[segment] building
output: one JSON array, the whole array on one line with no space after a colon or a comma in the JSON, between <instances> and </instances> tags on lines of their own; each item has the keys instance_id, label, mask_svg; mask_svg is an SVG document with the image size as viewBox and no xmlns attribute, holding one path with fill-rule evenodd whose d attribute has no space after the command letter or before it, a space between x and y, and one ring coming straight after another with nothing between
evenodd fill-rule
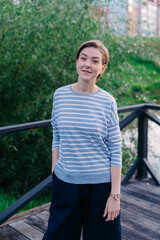
<instances>
[{"instance_id":1,"label":"building","mask_svg":"<svg viewBox=\"0 0 160 240\"><path fill-rule=\"evenodd\" d=\"M160 0L124 0L120 1L116 0L101 0L97 1L94 1L94 5L96 10L101 11L101 16L105 19L108 24L109 28L113 30L116 34L127 34L135 36L135 35L150 36L160 36Z\"/></svg>"},{"instance_id":2,"label":"building","mask_svg":"<svg viewBox=\"0 0 160 240\"><path fill-rule=\"evenodd\" d=\"M134 35L138 34L144 36L160 36L160 1L158 0L129 0L128 3L128 34Z\"/></svg>"}]
</instances>

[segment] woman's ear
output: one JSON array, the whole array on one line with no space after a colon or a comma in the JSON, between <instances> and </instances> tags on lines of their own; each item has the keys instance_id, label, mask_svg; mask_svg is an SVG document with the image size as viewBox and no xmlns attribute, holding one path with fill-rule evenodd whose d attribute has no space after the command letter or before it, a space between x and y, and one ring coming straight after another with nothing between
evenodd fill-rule
<instances>
[{"instance_id":1,"label":"woman's ear","mask_svg":"<svg viewBox=\"0 0 160 240\"><path fill-rule=\"evenodd\" d=\"M107 66L106 64L102 66L101 74L106 70Z\"/></svg>"}]
</instances>

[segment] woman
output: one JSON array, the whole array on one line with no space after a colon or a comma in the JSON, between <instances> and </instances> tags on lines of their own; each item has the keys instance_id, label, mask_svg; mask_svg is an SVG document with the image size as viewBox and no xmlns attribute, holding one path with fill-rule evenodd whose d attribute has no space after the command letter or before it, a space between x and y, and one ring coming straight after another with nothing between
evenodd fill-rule
<instances>
[{"instance_id":1,"label":"woman","mask_svg":"<svg viewBox=\"0 0 160 240\"><path fill-rule=\"evenodd\" d=\"M80 240L81 231L83 227L83 240L121 240L120 209L120 193L121 171L121 139L115 99L107 92L97 86L96 82L105 70L109 59L109 52L99 40L92 40L82 44L78 50L76 58L76 67L78 75L78 82L60 88L55 91L54 95L52 117L51 121L53 128L52 161L52 175L53 179L52 192L52 202L50 208L50 215L48 224L48 228L43 239L44 240Z\"/></svg>"}]
</instances>

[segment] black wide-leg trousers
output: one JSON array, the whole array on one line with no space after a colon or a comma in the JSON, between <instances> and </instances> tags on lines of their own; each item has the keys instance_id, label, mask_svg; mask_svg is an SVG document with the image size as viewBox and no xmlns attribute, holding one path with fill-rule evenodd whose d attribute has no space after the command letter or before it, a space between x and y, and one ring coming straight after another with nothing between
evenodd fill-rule
<instances>
[{"instance_id":1,"label":"black wide-leg trousers","mask_svg":"<svg viewBox=\"0 0 160 240\"><path fill-rule=\"evenodd\" d=\"M48 227L42 240L80 240L81 232L83 227L83 240L121 240L121 232L120 215L115 219L113 221L105 222L103 215L106 203L111 189L111 183L89 184L73 184L65 182L61 180L53 173L52 190L52 201L50 207L50 214L48 223Z\"/></svg>"}]
</instances>

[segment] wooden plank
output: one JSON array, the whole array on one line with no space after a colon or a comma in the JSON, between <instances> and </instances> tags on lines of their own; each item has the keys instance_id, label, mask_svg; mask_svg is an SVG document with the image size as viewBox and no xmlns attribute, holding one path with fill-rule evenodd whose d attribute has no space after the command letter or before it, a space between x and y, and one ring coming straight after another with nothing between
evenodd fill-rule
<instances>
[{"instance_id":1,"label":"wooden plank","mask_svg":"<svg viewBox=\"0 0 160 240\"><path fill-rule=\"evenodd\" d=\"M5 240L5 239L0 236L0 240Z\"/></svg>"},{"instance_id":2,"label":"wooden plank","mask_svg":"<svg viewBox=\"0 0 160 240\"><path fill-rule=\"evenodd\" d=\"M29 217L25 219L24 218L24 222L37 229L38 230L39 230L44 233L46 230L48 225L47 222L46 222L40 218L34 215L33 215Z\"/></svg>"},{"instance_id":3,"label":"wooden plank","mask_svg":"<svg viewBox=\"0 0 160 240\"><path fill-rule=\"evenodd\" d=\"M124 200L130 203L134 203L136 205L140 206L142 208L148 208L152 209L153 212L157 212L157 204L151 203L153 202L148 202L141 199L138 199L138 202L137 199L137 198L128 194L127 193L122 191L122 195L121 200Z\"/></svg>"},{"instance_id":4,"label":"wooden plank","mask_svg":"<svg viewBox=\"0 0 160 240\"><path fill-rule=\"evenodd\" d=\"M150 196L151 198L151 196L155 198L159 199L160 193L160 189L159 189L160 187L158 187L152 186L152 191L149 190L146 184L144 187L131 184L129 185L124 187L123 186L124 192L126 188L127 189L137 192L143 192L143 194L147 195L145 196ZM153 190L154 188L154 192Z\"/></svg>"},{"instance_id":5,"label":"wooden plank","mask_svg":"<svg viewBox=\"0 0 160 240\"><path fill-rule=\"evenodd\" d=\"M32 227L26 223L22 220L17 221L12 223L10 223L10 226L17 230L18 231L23 234L31 240L38 240L42 239L42 238L44 234L41 232L40 232L36 229Z\"/></svg>"},{"instance_id":6,"label":"wooden plank","mask_svg":"<svg viewBox=\"0 0 160 240\"><path fill-rule=\"evenodd\" d=\"M4 227L3 225L0 229L0 237L1 235L2 239L9 240L18 240L16 239L21 240L27 240L29 239L25 237L25 236L18 232L10 226L6 225Z\"/></svg>"},{"instance_id":7,"label":"wooden plank","mask_svg":"<svg viewBox=\"0 0 160 240\"><path fill-rule=\"evenodd\" d=\"M10 218L10 219L0 226L2 226L8 224L15 221L20 220L33 215L34 214L42 212L40 211L48 210L50 205L50 203L45 203L47 204L44 204L40 206L36 207L26 211L16 214Z\"/></svg>"},{"instance_id":8,"label":"wooden plank","mask_svg":"<svg viewBox=\"0 0 160 240\"><path fill-rule=\"evenodd\" d=\"M149 179L145 179L141 181L135 180L137 179L133 179L126 185L121 187L126 188L130 187L129 188L131 187L129 186L133 186L133 187L138 189L145 190L151 193L151 192L154 193L158 193L156 194L160 195L160 187L155 185L153 181Z\"/></svg>"},{"instance_id":9,"label":"wooden plank","mask_svg":"<svg viewBox=\"0 0 160 240\"><path fill-rule=\"evenodd\" d=\"M153 220L154 219L145 218L142 216L137 213L139 212L134 213L129 210L131 209L125 210L127 209L121 209L121 217L123 226L127 227L129 229L138 233L139 233L140 237L142 235L149 238L156 240L159 240L160 238L160 231L159 224L158 222Z\"/></svg>"},{"instance_id":10,"label":"wooden plank","mask_svg":"<svg viewBox=\"0 0 160 240\"><path fill-rule=\"evenodd\" d=\"M156 211L152 211L154 210L147 207L143 207L139 206L138 201L135 205L135 203L131 203L122 199L121 202L121 208L124 209L128 209L132 212L134 213L137 212L142 215L146 218L146 217L157 221L158 222L160 222L160 212Z\"/></svg>"},{"instance_id":11,"label":"wooden plank","mask_svg":"<svg viewBox=\"0 0 160 240\"><path fill-rule=\"evenodd\" d=\"M138 232L134 231L133 230L128 228L124 225L122 225L122 238L124 238L128 240L153 240L153 238L151 238L144 236Z\"/></svg>"},{"instance_id":12,"label":"wooden plank","mask_svg":"<svg viewBox=\"0 0 160 240\"><path fill-rule=\"evenodd\" d=\"M139 192L127 189L123 190L125 189L122 189L122 192L126 191L124 192L132 196L137 198L138 200L141 199L142 199L147 202L151 202L158 205L159 207L160 203L160 198L158 199L154 197L143 194L143 191L140 192L139 190Z\"/></svg>"},{"instance_id":13,"label":"wooden plank","mask_svg":"<svg viewBox=\"0 0 160 240\"><path fill-rule=\"evenodd\" d=\"M48 221L49 217L49 212L48 211L44 211L35 215L37 216L45 221L49 222Z\"/></svg>"},{"instance_id":14,"label":"wooden plank","mask_svg":"<svg viewBox=\"0 0 160 240\"><path fill-rule=\"evenodd\" d=\"M142 181L143 182L139 181L137 182L139 183L135 184L135 186L139 186L140 189L140 187L146 189L150 192L154 192L160 194L160 187L155 185L156 184L150 183L146 182L148 183L146 183Z\"/></svg>"}]
</instances>

